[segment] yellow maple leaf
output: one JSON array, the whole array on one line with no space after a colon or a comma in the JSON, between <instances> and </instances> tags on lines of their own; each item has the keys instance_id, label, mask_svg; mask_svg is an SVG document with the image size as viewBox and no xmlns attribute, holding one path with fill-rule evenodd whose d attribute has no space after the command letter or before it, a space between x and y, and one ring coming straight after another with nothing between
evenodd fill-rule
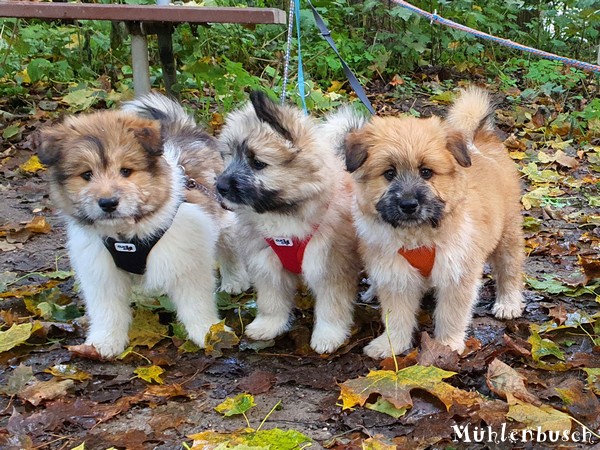
<instances>
[{"instance_id":1,"label":"yellow maple leaf","mask_svg":"<svg viewBox=\"0 0 600 450\"><path fill-rule=\"evenodd\" d=\"M214 357L219 357L223 354L222 350L232 348L239 343L239 338L230 330L225 325L224 320L216 324L212 325L208 333L205 338L205 354Z\"/></svg>"},{"instance_id":2,"label":"yellow maple leaf","mask_svg":"<svg viewBox=\"0 0 600 450\"><path fill-rule=\"evenodd\" d=\"M151 348L155 346L158 342L168 335L168 326L160 324L158 315L147 309L137 309L134 314L133 322L129 332L130 344L133 347L137 345L144 346Z\"/></svg>"}]
</instances>

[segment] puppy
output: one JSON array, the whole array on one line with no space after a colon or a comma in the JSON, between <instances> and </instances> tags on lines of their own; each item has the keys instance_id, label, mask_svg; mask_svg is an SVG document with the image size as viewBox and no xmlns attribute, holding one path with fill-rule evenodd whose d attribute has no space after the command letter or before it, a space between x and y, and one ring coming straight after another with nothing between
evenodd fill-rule
<instances>
[{"instance_id":1,"label":"puppy","mask_svg":"<svg viewBox=\"0 0 600 450\"><path fill-rule=\"evenodd\" d=\"M79 279L90 323L86 343L95 347L102 357L110 358L120 354L126 348L132 315L128 299L134 282L149 290L166 292L172 300L191 340L201 347L211 325L219 321L213 294L215 279L213 274L216 256L221 255L223 287L231 291L248 288L244 266L237 261L235 252L227 247L227 234L234 223L234 214L222 209L213 192L217 173L223 170L216 140L201 130L179 105L158 94L150 94L125 105L122 109L69 117L62 123L41 131L38 146L39 159L49 167L51 197L66 219L70 260ZM203 189L185 189L190 179Z\"/></svg>"},{"instance_id":2,"label":"puppy","mask_svg":"<svg viewBox=\"0 0 600 450\"><path fill-rule=\"evenodd\" d=\"M219 137L223 147L226 170L217 178L217 188L226 206L237 212L240 228L239 239L243 246L250 276L256 288L258 312L256 318L245 330L251 339L266 340L274 338L288 329L295 291L300 277L315 294L315 324L310 345L317 353L331 353L344 343L350 332L361 264L358 256L357 243L351 212L353 185L351 177L344 169L343 158L336 154L336 142L343 149L343 134L360 122L343 111L321 126L294 107L277 105L261 92L252 92L250 103L229 115Z\"/></svg>"},{"instance_id":3,"label":"puppy","mask_svg":"<svg viewBox=\"0 0 600 450\"><path fill-rule=\"evenodd\" d=\"M436 339L459 352L463 351L466 331L472 317L472 308L477 299L484 264L488 261L492 264L497 286L497 297L493 311L497 318L508 319L518 317L522 311L522 267L524 259L519 179L514 165L494 131L491 119L493 112L486 92L473 88L464 92L451 108L445 122L436 117L426 119L377 117L364 127L349 134L346 140L346 163L357 184L354 217L360 241L360 249L380 302L386 331L365 348L365 353L374 358L386 357L410 349L421 298L428 289L435 288L437 301L434 317Z\"/></svg>"}]
</instances>

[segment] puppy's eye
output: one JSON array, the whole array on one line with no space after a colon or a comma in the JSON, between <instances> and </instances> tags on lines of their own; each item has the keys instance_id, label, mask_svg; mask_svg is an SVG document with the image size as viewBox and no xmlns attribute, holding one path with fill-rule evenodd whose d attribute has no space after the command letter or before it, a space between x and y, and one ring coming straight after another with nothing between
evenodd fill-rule
<instances>
[{"instance_id":1,"label":"puppy's eye","mask_svg":"<svg viewBox=\"0 0 600 450\"><path fill-rule=\"evenodd\" d=\"M250 156L249 159L249 163L252 168L256 170L261 170L268 166L267 165L267 164L257 159L253 156Z\"/></svg>"},{"instance_id":2,"label":"puppy's eye","mask_svg":"<svg viewBox=\"0 0 600 450\"><path fill-rule=\"evenodd\" d=\"M87 171L79 175L86 181L90 181L92 177L93 173L92 171Z\"/></svg>"},{"instance_id":3,"label":"puppy's eye","mask_svg":"<svg viewBox=\"0 0 600 450\"><path fill-rule=\"evenodd\" d=\"M383 175L384 176L386 180L391 181L395 178L396 174L396 170L393 168L389 168L391 169L386 170Z\"/></svg>"},{"instance_id":4,"label":"puppy's eye","mask_svg":"<svg viewBox=\"0 0 600 450\"><path fill-rule=\"evenodd\" d=\"M423 179L427 180L431 178L433 175L434 174L432 170L428 168L421 168L420 171L420 175Z\"/></svg>"},{"instance_id":5,"label":"puppy's eye","mask_svg":"<svg viewBox=\"0 0 600 450\"><path fill-rule=\"evenodd\" d=\"M132 173L133 170L129 168L121 168L120 171L121 176L125 177L125 178L129 177Z\"/></svg>"}]
</instances>

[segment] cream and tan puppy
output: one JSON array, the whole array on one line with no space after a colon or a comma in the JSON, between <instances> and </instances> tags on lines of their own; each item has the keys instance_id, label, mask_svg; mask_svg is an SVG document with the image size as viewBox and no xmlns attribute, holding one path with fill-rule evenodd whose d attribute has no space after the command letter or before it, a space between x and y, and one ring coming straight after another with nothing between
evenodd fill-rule
<instances>
[{"instance_id":1,"label":"cream and tan puppy","mask_svg":"<svg viewBox=\"0 0 600 450\"><path fill-rule=\"evenodd\" d=\"M472 318L472 309L477 299L484 265L488 260L492 265L497 287L497 297L493 311L499 319L517 318L522 313L522 267L524 256L520 209L520 187L517 172L491 122L493 112L486 92L473 88L463 92L451 108L445 121L435 117L426 119L377 117L364 127L350 134L346 141L347 167L357 183L354 216L360 240L361 252L381 305L382 318L387 325L386 331L365 348L365 353L376 359L403 352L411 347L420 301L427 290L434 287L437 301L434 315L436 339L459 352L463 352L465 335Z\"/></svg>"},{"instance_id":2,"label":"cream and tan puppy","mask_svg":"<svg viewBox=\"0 0 600 450\"><path fill-rule=\"evenodd\" d=\"M93 346L102 357L113 357L125 350L132 316L129 300L133 284L139 284L147 290L166 292L175 304L178 316L193 341L202 347L210 326L219 320L213 295L215 259L220 256L223 290L237 291L249 288L245 268L237 259L235 251L229 248L230 230L235 220L233 213L223 210L213 193L216 176L223 168L216 140L202 131L178 104L158 94L151 94L124 105L123 109L69 117L64 122L41 131L38 144L40 161L50 166L51 197L66 219L70 259L79 280L90 323L86 343ZM186 177L196 180L206 190L186 189Z\"/></svg>"},{"instance_id":3,"label":"cream and tan puppy","mask_svg":"<svg viewBox=\"0 0 600 450\"><path fill-rule=\"evenodd\" d=\"M315 295L315 324L311 342L312 348L319 353L329 353L341 346L349 335L353 317L353 308L361 266L351 212L353 185L351 177L344 169L343 160L336 152L336 143L343 149L343 134L362 121L343 111L321 126L294 107L277 105L260 92L252 92L250 103L229 115L220 136L224 148L225 170L217 179L217 188L227 206L237 213L240 226L239 245L244 248L250 275L257 292L258 317L246 328L246 334L252 339L265 340L274 338L288 329L295 291L302 278Z\"/></svg>"}]
</instances>

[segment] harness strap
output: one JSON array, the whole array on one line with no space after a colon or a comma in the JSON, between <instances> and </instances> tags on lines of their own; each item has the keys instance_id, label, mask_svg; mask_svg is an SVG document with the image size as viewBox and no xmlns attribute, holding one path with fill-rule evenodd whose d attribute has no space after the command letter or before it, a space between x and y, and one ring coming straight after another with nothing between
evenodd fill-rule
<instances>
[{"instance_id":1,"label":"harness strap","mask_svg":"<svg viewBox=\"0 0 600 450\"><path fill-rule=\"evenodd\" d=\"M266 241L279 258L284 268L289 271L295 274L302 274L302 264L305 250L307 245L313 236L312 232L309 236L301 240L297 238L287 238L283 237L275 238L265 238Z\"/></svg>"},{"instance_id":2,"label":"harness strap","mask_svg":"<svg viewBox=\"0 0 600 450\"><path fill-rule=\"evenodd\" d=\"M418 270L423 277L427 277L431 274L435 261L435 247L419 247L414 249L408 250L403 247L398 249L398 253L408 261L410 265Z\"/></svg>"},{"instance_id":3,"label":"harness strap","mask_svg":"<svg viewBox=\"0 0 600 450\"><path fill-rule=\"evenodd\" d=\"M160 230L158 233L147 239L141 240L136 236L129 240L118 240L111 237L106 237L103 241L104 245L110 253L117 267L130 273L142 275L145 273L148 256L156 244L163 236L166 230Z\"/></svg>"}]
</instances>

